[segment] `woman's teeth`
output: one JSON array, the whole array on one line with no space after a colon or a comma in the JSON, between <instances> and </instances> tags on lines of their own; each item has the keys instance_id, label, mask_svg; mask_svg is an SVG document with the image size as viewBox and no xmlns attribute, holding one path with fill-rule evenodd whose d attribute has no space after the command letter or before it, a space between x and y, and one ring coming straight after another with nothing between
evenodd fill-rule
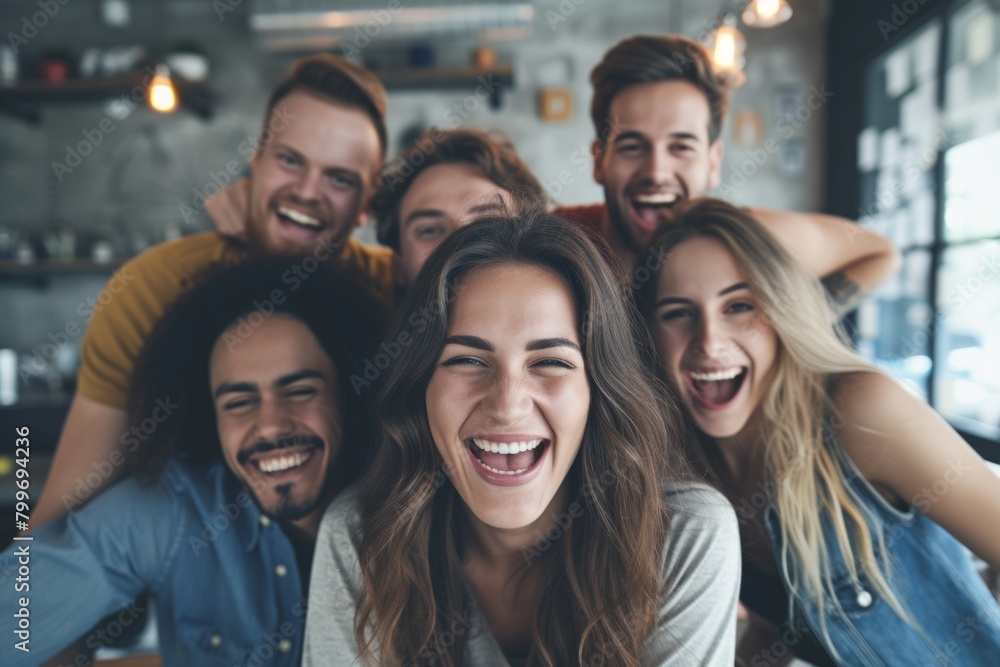
<instances>
[{"instance_id":1,"label":"woman's teeth","mask_svg":"<svg viewBox=\"0 0 1000 667\"><path fill-rule=\"evenodd\" d=\"M262 472L269 473L281 472L301 465L307 461L312 455L312 451L305 451L276 458L259 460L255 462Z\"/></svg>"},{"instance_id":2,"label":"woman's teeth","mask_svg":"<svg viewBox=\"0 0 1000 667\"><path fill-rule=\"evenodd\" d=\"M473 443L483 451L502 454L514 454L535 449L544 439L536 439L527 441L504 443L493 442L474 438ZM494 472L503 472L491 468ZM512 471L516 473L522 471ZM508 473L504 472L504 474L514 474Z\"/></svg>"},{"instance_id":3,"label":"woman's teeth","mask_svg":"<svg viewBox=\"0 0 1000 667\"><path fill-rule=\"evenodd\" d=\"M730 369L710 372L690 372L690 377L695 380L702 381L719 381L732 379L736 377L742 372L742 368L734 368Z\"/></svg>"},{"instance_id":4,"label":"woman's teeth","mask_svg":"<svg viewBox=\"0 0 1000 667\"><path fill-rule=\"evenodd\" d=\"M528 470L530 468L525 468L517 470L507 471L499 470L488 465L477 459L477 462L481 465L486 469L496 474L503 475L514 475L522 473Z\"/></svg>"},{"instance_id":5,"label":"woman's teeth","mask_svg":"<svg viewBox=\"0 0 1000 667\"><path fill-rule=\"evenodd\" d=\"M317 228L321 228L323 225L318 219L290 208L279 206L276 211L281 215L288 218L298 224L309 227Z\"/></svg>"}]
</instances>

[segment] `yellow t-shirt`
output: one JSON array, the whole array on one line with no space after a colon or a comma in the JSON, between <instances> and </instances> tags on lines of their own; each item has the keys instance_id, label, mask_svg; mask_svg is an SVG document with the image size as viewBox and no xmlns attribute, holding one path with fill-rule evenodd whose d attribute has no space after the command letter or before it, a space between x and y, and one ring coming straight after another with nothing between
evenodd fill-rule
<instances>
[{"instance_id":1,"label":"yellow t-shirt","mask_svg":"<svg viewBox=\"0 0 1000 667\"><path fill-rule=\"evenodd\" d=\"M125 408L133 368L141 348L157 322L169 307L191 284L193 278L213 265L231 266L247 259L242 246L210 231L156 245L123 265L106 284L94 304L82 345L77 391L88 399L117 408ZM350 237L344 244L341 259L359 266L363 273L371 277L377 293L391 304L395 287L393 254L389 248L367 246Z\"/></svg>"}]
</instances>

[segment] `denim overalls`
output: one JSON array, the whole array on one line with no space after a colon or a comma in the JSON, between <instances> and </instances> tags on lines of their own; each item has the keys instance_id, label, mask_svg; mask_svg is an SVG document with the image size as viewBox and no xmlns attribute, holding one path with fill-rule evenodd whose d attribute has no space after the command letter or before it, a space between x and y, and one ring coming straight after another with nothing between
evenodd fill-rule
<instances>
[{"instance_id":1,"label":"denim overalls","mask_svg":"<svg viewBox=\"0 0 1000 667\"><path fill-rule=\"evenodd\" d=\"M971 564L964 547L939 525L912 507L903 512L890 505L860 474L836 437L828 434L824 444L837 463L848 491L867 517L878 557L877 534L882 533L889 563L888 582L897 599L915 620L915 626L908 625L878 593L859 570L860 581L852 581L828 516L822 516L824 542L828 551L836 600L825 599L822 606L800 596L790 600L790 627L801 629L803 622L839 665L874 667L942 665L961 667L1000 667L1000 608ZM773 504L765 507L764 520L783 583L788 584L788 573L782 571L780 521ZM828 638L823 635L820 617L825 617Z\"/></svg>"}]
</instances>

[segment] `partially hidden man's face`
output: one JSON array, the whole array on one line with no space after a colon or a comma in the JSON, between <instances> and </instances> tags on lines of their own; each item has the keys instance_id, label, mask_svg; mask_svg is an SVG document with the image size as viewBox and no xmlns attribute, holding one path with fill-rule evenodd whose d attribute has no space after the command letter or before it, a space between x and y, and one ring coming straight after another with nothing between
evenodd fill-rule
<instances>
[{"instance_id":1,"label":"partially hidden man's face","mask_svg":"<svg viewBox=\"0 0 1000 667\"><path fill-rule=\"evenodd\" d=\"M478 167L469 163L449 163L429 167L415 178L400 203L400 256L404 277L407 283L412 283L430 254L454 230L482 216L510 214L513 210L513 199L510 192L487 178Z\"/></svg>"},{"instance_id":2,"label":"partially hidden man's face","mask_svg":"<svg viewBox=\"0 0 1000 667\"><path fill-rule=\"evenodd\" d=\"M248 237L254 247L269 254L292 255L307 253L319 242L329 247L337 247L345 241L364 214L372 191L374 177L381 164L382 153L377 130L369 117L361 110L340 105L301 91L295 91L278 102L268 123L268 136L253 158L250 191Z\"/></svg>"},{"instance_id":3,"label":"partially hidden man's face","mask_svg":"<svg viewBox=\"0 0 1000 667\"><path fill-rule=\"evenodd\" d=\"M227 330L213 346L210 364L210 384L224 459L237 478L246 484L265 513L281 521L313 523L318 520L329 498L333 463L340 449L342 436L340 401L336 369L309 328L299 319L275 314L248 335L236 325Z\"/></svg>"},{"instance_id":4,"label":"partially hidden man's face","mask_svg":"<svg viewBox=\"0 0 1000 667\"><path fill-rule=\"evenodd\" d=\"M722 141L709 141L710 110L707 98L697 87L686 81L662 81L634 85L626 88L615 96L610 107L610 128L604 146L598 140L593 143L595 180L604 187L607 212L614 232L625 247L634 252L640 250L653 231L662 223L673 219L672 210L682 201L701 197L720 183L722 152Z\"/></svg>"}]
</instances>

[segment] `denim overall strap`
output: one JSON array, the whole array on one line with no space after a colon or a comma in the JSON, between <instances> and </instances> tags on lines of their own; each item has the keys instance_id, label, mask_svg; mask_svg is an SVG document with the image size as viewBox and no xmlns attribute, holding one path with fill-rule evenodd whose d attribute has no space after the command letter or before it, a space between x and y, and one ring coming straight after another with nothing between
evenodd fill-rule
<instances>
[{"instance_id":1,"label":"denim overall strap","mask_svg":"<svg viewBox=\"0 0 1000 667\"><path fill-rule=\"evenodd\" d=\"M973 568L965 549L942 528L912 507L902 510L892 506L863 478L830 426L823 444L836 462L847 491L864 516L872 536L876 558L885 563L883 570L893 594L915 622L911 624L898 614L858 567L858 576L853 578L838 544L831 517L821 516L823 539L829 558L832 592L827 591L821 604L799 593L790 597L790 620L808 625L830 655L840 664L893 667L918 665L975 666L1000 665L1000 610ZM798 564L789 562L787 572L782 569L780 518L770 503L763 515L781 575L787 589ZM858 554L852 537L852 553ZM821 632L824 621L828 633Z\"/></svg>"}]
</instances>

